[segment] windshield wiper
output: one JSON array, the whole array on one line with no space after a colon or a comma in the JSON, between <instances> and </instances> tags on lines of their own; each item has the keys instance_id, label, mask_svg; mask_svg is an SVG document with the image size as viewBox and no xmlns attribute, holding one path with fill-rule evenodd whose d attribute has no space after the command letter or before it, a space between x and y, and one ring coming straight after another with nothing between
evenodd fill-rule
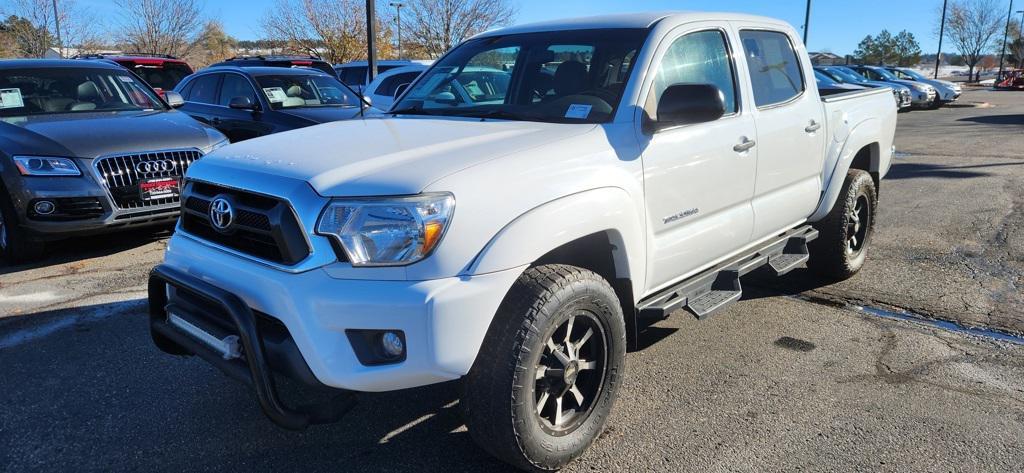
<instances>
[{"instance_id":1,"label":"windshield wiper","mask_svg":"<svg viewBox=\"0 0 1024 473\"><path fill-rule=\"evenodd\" d=\"M479 111L461 111L455 115L474 118L479 118L482 120L490 118L491 119L522 120L526 120L525 116L505 110L499 109L491 109L493 110Z\"/></svg>"},{"instance_id":2,"label":"windshield wiper","mask_svg":"<svg viewBox=\"0 0 1024 473\"><path fill-rule=\"evenodd\" d=\"M393 110L386 112L393 115L403 114L412 115L436 115L436 114L423 109L422 108L422 104L419 104L412 106Z\"/></svg>"}]
</instances>

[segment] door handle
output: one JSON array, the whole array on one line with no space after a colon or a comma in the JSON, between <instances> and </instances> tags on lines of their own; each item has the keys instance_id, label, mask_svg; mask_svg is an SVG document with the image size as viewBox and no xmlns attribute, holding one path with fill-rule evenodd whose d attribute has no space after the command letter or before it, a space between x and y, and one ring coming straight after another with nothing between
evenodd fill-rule
<instances>
[{"instance_id":1,"label":"door handle","mask_svg":"<svg viewBox=\"0 0 1024 473\"><path fill-rule=\"evenodd\" d=\"M747 151L754 147L756 144L756 142L745 137L743 137L740 143L735 145L733 148L734 152L741 153Z\"/></svg>"},{"instance_id":2,"label":"door handle","mask_svg":"<svg viewBox=\"0 0 1024 473\"><path fill-rule=\"evenodd\" d=\"M811 120L809 125L805 128L805 132L809 133L813 133L821 128L821 124L813 120Z\"/></svg>"}]
</instances>

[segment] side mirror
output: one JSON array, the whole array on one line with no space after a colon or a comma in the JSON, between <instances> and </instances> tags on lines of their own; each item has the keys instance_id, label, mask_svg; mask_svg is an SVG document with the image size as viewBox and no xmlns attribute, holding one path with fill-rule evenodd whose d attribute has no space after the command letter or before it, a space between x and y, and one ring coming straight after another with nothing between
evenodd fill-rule
<instances>
[{"instance_id":1,"label":"side mirror","mask_svg":"<svg viewBox=\"0 0 1024 473\"><path fill-rule=\"evenodd\" d=\"M373 105L371 96L367 95L362 96L363 103L367 106L371 106Z\"/></svg>"},{"instance_id":2,"label":"side mirror","mask_svg":"<svg viewBox=\"0 0 1024 473\"><path fill-rule=\"evenodd\" d=\"M675 84L668 87L663 93L658 103L657 114L655 121L655 129L661 129L676 126L714 121L722 117L725 113L724 95L717 86L709 84Z\"/></svg>"},{"instance_id":3,"label":"side mirror","mask_svg":"<svg viewBox=\"0 0 1024 473\"><path fill-rule=\"evenodd\" d=\"M393 96L396 100L397 99L407 90L410 85L410 83L403 83L398 85L395 89Z\"/></svg>"},{"instance_id":4,"label":"side mirror","mask_svg":"<svg viewBox=\"0 0 1024 473\"><path fill-rule=\"evenodd\" d=\"M185 104L183 97L178 93L174 91L164 91L163 94L166 101L169 106L173 108L179 108Z\"/></svg>"},{"instance_id":5,"label":"side mirror","mask_svg":"<svg viewBox=\"0 0 1024 473\"><path fill-rule=\"evenodd\" d=\"M256 111L258 106L253 102L251 98L246 96L237 96L232 98L229 102L229 108L234 109Z\"/></svg>"}]
</instances>

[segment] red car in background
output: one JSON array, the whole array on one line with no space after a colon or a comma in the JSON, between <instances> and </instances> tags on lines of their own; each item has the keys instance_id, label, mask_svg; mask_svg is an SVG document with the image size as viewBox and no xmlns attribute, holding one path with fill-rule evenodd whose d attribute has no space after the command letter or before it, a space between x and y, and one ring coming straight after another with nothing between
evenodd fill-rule
<instances>
[{"instance_id":1,"label":"red car in background","mask_svg":"<svg viewBox=\"0 0 1024 473\"><path fill-rule=\"evenodd\" d=\"M1013 70L1007 71L1003 81L999 82L995 85L995 88L1000 89L1020 90L1024 90L1024 69L1019 69L1017 70Z\"/></svg>"},{"instance_id":2,"label":"red car in background","mask_svg":"<svg viewBox=\"0 0 1024 473\"><path fill-rule=\"evenodd\" d=\"M185 61L169 55L146 54L140 53L127 53L122 55L104 54L99 54L76 56L76 59L101 59L114 62L130 70L143 79L163 98L165 90L173 90L182 79L195 72Z\"/></svg>"}]
</instances>

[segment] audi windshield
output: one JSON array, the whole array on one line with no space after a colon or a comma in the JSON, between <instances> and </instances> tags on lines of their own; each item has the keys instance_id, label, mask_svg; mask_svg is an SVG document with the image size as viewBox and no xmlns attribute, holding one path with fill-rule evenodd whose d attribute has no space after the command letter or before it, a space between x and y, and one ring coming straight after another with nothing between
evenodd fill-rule
<instances>
[{"instance_id":1,"label":"audi windshield","mask_svg":"<svg viewBox=\"0 0 1024 473\"><path fill-rule=\"evenodd\" d=\"M65 68L14 69L0 70L0 117L6 117L49 114L91 112L161 110L166 108L153 91L135 76L125 71L102 68Z\"/></svg>"},{"instance_id":2,"label":"audi windshield","mask_svg":"<svg viewBox=\"0 0 1024 473\"><path fill-rule=\"evenodd\" d=\"M648 34L646 29L603 29L599 30L577 30L501 35L470 40L446 55L424 74L392 109L390 113L455 116L572 123L602 123L611 119L620 101L637 53Z\"/></svg>"}]
</instances>

